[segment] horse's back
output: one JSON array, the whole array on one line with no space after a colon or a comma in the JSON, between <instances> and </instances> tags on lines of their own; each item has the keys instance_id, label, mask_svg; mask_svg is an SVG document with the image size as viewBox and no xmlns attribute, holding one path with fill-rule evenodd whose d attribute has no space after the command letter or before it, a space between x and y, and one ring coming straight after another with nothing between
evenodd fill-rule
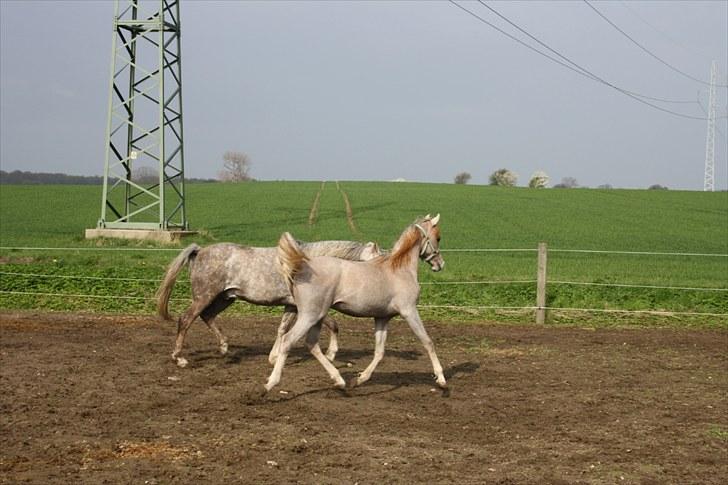
<instances>
[{"instance_id":1,"label":"horse's back","mask_svg":"<svg viewBox=\"0 0 728 485\"><path fill-rule=\"evenodd\" d=\"M212 297L226 291L230 291L238 297L257 304L280 304L281 298L287 296L288 292L282 278L277 272L275 262L275 248L259 248L244 246L232 243L218 243L204 247L200 250L191 265L190 280L195 294L206 294Z\"/></svg>"},{"instance_id":2,"label":"horse's back","mask_svg":"<svg viewBox=\"0 0 728 485\"><path fill-rule=\"evenodd\" d=\"M353 316L390 316L396 313L389 303L392 299L390 292L391 284L386 273L376 263L350 261L324 256L310 259L307 270L301 272L296 278L297 291L296 296L297 301L303 298L332 307L341 312Z\"/></svg>"}]
</instances>

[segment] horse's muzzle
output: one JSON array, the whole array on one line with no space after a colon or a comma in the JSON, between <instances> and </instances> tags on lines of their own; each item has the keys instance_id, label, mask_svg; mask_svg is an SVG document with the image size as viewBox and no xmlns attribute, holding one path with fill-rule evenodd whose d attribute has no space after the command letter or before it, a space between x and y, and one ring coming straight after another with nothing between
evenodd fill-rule
<instances>
[{"instance_id":1,"label":"horse's muzzle","mask_svg":"<svg viewBox=\"0 0 728 485\"><path fill-rule=\"evenodd\" d=\"M441 271L444 268L445 264L444 260L438 255L438 257L430 261L429 262L431 266L432 271L437 272Z\"/></svg>"}]
</instances>

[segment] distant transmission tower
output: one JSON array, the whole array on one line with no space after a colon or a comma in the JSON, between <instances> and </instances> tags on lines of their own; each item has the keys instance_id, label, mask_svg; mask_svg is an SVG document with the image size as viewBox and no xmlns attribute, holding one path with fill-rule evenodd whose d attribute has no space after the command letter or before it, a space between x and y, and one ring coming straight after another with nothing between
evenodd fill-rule
<instances>
[{"instance_id":1,"label":"distant transmission tower","mask_svg":"<svg viewBox=\"0 0 728 485\"><path fill-rule=\"evenodd\" d=\"M115 0L115 13L113 25L105 162L101 214L96 235L107 236L119 229L163 231L186 230L188 226L185 207L184 163L179 0Z\"/></svg>"},{"instance_id":2,"label":"distant transmission tower","mask_svg":"<svg viewBox=\"0 0 728 485\"><path fill-rule=\"evenodd\" d=\"M705 156L704 191L714 191L715 150L716 106L716 91L715 87L717 75L717 64L714 60L711 65L710 81L709 96L707 114L707 130Z\"/></svg>"}]
</instances>

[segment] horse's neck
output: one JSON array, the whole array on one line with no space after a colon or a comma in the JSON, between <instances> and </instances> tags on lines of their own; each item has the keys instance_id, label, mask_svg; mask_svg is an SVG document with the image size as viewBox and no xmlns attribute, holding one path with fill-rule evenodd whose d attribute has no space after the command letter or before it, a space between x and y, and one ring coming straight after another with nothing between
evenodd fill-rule
<instances>
[{"instance_id":1,"label":"horse's neck","mask_svg":"<svg viewBox=\"0 0 728 485\"><path fill-rule=\"evenodd\" d=\"M419 252L420 252L419 244L417 244L411 248L407 256L407 263L401 267L409 272L410 272L416 283L418 279Z\"/></svg>"},{"instance_id":2,"label":"horse's neck","mask_svg":"<svg viewBox=\"0 0 728 485\"><path fill-rule=\"evenodd\" d=\"M409 249L405 250L406 252L403 256L403 264L395 271L404 271L410 273L417 282L418 267L419 261L420 243L421 243L419 235L416 235L414 241ZM403 244L407 242L401 240L397 243ZM410 237L409 235L402 237Z\"/></svg>"}]
</instances>

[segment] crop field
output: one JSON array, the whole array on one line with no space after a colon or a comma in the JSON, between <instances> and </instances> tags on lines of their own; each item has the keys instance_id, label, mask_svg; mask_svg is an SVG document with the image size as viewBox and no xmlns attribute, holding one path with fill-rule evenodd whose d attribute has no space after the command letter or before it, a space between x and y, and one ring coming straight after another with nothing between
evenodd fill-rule
<instances>
[{"instance_id":1,"label":"crop field","mask_svg":"<svg viewBox=\"0 0 728 485\"><path fill-rule=\"evenodd\" d=\"M539 241L548 243L548 280L547 307L604 310L648 310L666 312L660 315L562 311L549 311L551 323L591 320L597 322L658 321L678 324L727 325L728 293L728 277L728 193L627 190L540 190L459 185L373 182L256 182L244 184L189 184L188 189L188 219L198 233L181 244L231 241L246 245L273 246L285 229L303 240L338 239L373 240L388 249L403 229L419 215L441 213L446 270L435 275L421 265L422 311L441 318L473 319L486 318L518 322L532 321L533 310L501 307L533 307L535 303L536 248ZM151 298L168 262L175 256L174 247L118 240L84 241L83 230L94 226L100 210L100 188L91 186L3 186L0 192L0 247L81 248L77 251L0 249L0 308L147 313L153 309ZM185 282L181 278L172 303L181 310L187 297ZM240 303L231 310L243 314L268 313L272 310ZM658 254L624 254L619 252L718 254L723 256L685 256ZM558 252L572 249L610 251L604 253ZM474 249L514 249L519 251L461 251Z\"/></svg>"}]
</instances>

